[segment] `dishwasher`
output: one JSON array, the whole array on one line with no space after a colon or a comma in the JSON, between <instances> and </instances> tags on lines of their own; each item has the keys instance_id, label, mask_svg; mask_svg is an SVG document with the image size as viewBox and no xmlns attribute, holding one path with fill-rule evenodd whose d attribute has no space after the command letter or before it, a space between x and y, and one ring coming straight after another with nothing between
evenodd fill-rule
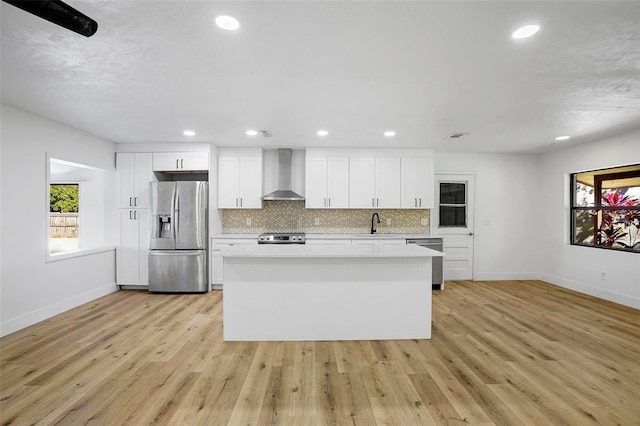
<instances>
[{"instance_id":1,"label":"dishwasher","mask_svg":"<svg viewBox=\"0 0 640 426\"><path fill-rule=\"evenodd\" d=\"M432 257L432 289L437 290L444 290L443 269L443 257ZM443 252L443 238L417 238L415 239L407 239L406 244L415 244L424 247Z\"/></svg>"}]
</instances>

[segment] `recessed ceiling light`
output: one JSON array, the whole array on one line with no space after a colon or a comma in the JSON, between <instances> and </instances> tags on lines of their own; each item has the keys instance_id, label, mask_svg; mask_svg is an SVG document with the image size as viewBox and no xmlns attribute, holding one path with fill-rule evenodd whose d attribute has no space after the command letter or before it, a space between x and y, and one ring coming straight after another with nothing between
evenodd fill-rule
<instances>
[{"instance_id":1,"label":"recessed ceiling light","mask_svg":"<svg viewBox=\"0 0 640 426\"><path fill-rule=\"evenodd\" d=\"M563 136L559 136L554 139L557 141L561 141L570 139L570 136L566 136L567 135Z\"/></svg>"},{"instance_id":2,"label":"recessed ceiling light","mask_svg":"<svg viewBox=\"0 0 640 426\"><path fill-rule=\"evenodd\" d=\"M530 24L532 25L527 25L519 28L515 31L512 34L512 38L516 39L520 39L527 38L532 36L538 32L540 28L540 25L536 24Z\"/></svg>"},{"instance_id":3,"label":"recessed ceiling light","mask_svg":"<svg viewBox=\"0 0 640 426\"><path fill-rule=\"evenodd\" d=\"M324 130L319 130L318 132L317 130L317 135L321 136L325 136L328 135L328 131Z\"/></svg>"},{"instance_id":4,"label":"recessed ceiling light","mask_svg":"<svg viewBox=\"0 0 640 426\"><path fill-rule=\"evenodd\" d=\"M258 133L258 131L254 130L247 130L246 133L246 135L251 136L256 136Z\"/></svg>"},{"instance_id":5,"label":"recessed ceiling light","mask_svg":"<svg viewBox=\"0 0 640 426\"><path fill-rule=\"evenodd\" d=\"M183 133L185 136L195 136L195 131L191 130L187 130L183 131Z\"/></svg>"},{"instance_id":6,"label":"recessed ceiling light","mask_svg":"<svg viewBox=\"0 0 640 426\"><path fill-rule=\"evenodd\" d=\"M223 29L231 31L237 30L239 28L240 24L238 20L230 16L223 15L215 18L215 22L217 26Z\"/></svg>"},{"instance_id":7,"label":"recessed ceiling light","mask_svg":"<svg viewBox=\"0 0 640 426\"><path fill-rule=\"evenodd\" d=\"M396 132L394 131L385 131L384 134L384 136L389 137L395 136L396 134Z\"/></svg>"}]
</instances>

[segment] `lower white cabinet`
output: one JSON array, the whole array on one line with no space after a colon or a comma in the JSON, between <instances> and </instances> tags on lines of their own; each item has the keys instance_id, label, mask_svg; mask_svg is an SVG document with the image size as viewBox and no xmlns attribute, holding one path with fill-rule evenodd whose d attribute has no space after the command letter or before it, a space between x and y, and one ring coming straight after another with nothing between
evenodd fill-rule
<instances>
[{"instance_id":1,"label":"lower white cabinet","mask_svg":"<svg viewBox=\"0 0 640 426\"><path fill-rule=\"evenodd\" d=\"M219 288L222 286L224 277L223 264L223 258L218 256L213 256L213 253L227 247L242 245L257 245L258 243L256 237L249 237L245 238L212 238L211 253L212 255L210 264L211 272L211 283Z\"/></svg>"},{"instance_id":2,"label":"lower white cabinet","mask_svg":"<svg viewBox=\"0 0 640 426\"><path fill-rule=\"evenodd\" d=\"M116 259L117 285L123 285L148 286L148 264L149 230L148 209L118 209L118 243L116 253Z\"/></svg>"}]
</instances>

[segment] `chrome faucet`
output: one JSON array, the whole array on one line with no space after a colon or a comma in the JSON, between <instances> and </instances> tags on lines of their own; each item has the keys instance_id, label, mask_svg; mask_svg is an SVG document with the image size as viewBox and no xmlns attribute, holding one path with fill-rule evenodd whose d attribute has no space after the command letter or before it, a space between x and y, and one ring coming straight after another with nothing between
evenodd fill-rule
<instances>
[{"instance_id":1,"label":"chrome faucet","mask_svg":"<svg viewBox=\"0 0 640 426\"><path fill-rule=\"evenodd\" d=\"M377 231L374 224L374 218L378 217L377 218L377 223L379 224L381 223L379 215L376 211L375 213L373 213L371 220L371 234L373 234Z\"/></svg>"}]
</instances>

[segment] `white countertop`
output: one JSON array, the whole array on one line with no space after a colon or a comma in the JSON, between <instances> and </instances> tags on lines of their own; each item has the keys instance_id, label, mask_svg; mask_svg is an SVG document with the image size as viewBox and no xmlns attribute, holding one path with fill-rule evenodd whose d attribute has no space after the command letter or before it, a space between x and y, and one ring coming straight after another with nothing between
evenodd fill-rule
<instances>
[{"instance_id":1,"label":"white countertop","mask_svg":"<svg viewBox=\"0 0 640 426\"><path fill-rule=\"evenodd\" d=\"M278 257L283 258L343 258L347 257L354 258L374 257L381 258L406 258L429 257L442 257L444 253L415 245L385 245L381 246L359 245L332 246L314 245L279 244L261 244L263 245L235 246L211 252L214 257L241 258L253 257L260 258Z\"/></svg>"},{"instance_id":2,"label":"white countertop","mask_svg":"<svg viewBox=\"0 0 640 426\"><path fill-rule=\"evenodd\" d=\"M311 233L307 233L305 237L309 240L328 240L351 239L371 239L375 240L382 239L411 239L430 238L430 234L386 234L382 233L378 234L331 234ZM257 239L259 234L217 234L210 237L216 239Z\"/></svg>"}]
</instances>

